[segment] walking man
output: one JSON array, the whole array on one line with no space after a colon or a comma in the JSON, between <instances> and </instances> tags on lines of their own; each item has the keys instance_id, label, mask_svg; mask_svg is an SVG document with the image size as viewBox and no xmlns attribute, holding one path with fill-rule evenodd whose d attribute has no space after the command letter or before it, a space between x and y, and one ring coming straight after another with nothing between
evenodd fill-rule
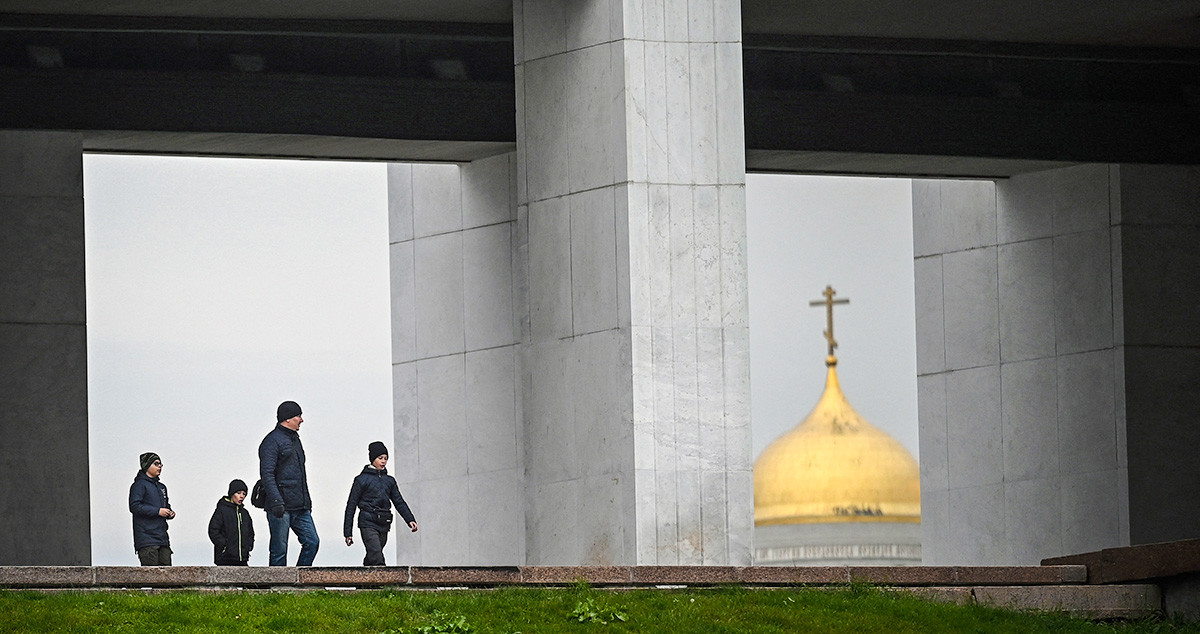
<instances>
[{"instance_id":1,"label":"walking man","mask_svg":"<svg viewBox=\"0 0 1200 634\"><path fill-rule=\"evenodd\" d=\"M159 479L162 469L162 463L158 454L151 452L140 454L140 468L130 488L129 497L129 509L132 515L132 521L135 550L142 566L170 566L172 552L169 541L167 521L175 517L175 512L171 509L166 487Z\"/></svg>"},{"instance_id":2,"label":"walking man","mask_svg":"<svg viewBox=\"0 0 1200 634\"><path fill-rule=\"evenodd\" d=\"M296 566L311 566L319 547L319 540L311 514L312 507L305 467L305 455L298 431L303 421L301 407L293 401L285 401L277 407L277 426L264 438L259 447L260 477L266 492L265 508L270 535L269 548L269 566L285 566L287 562L288 534L289 529L296 534L301 547Z\"/></svg>"}]
</instances>

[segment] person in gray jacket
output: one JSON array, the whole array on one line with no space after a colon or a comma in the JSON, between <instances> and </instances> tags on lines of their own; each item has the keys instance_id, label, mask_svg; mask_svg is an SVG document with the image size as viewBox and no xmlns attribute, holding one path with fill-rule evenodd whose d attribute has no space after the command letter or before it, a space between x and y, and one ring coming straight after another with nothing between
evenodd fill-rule
<instances>
[{"instance_id":1,"label":"person in gray jacket","mask_svg":"<svg viewBox=\"0 0 1200 634\"><path fill-rule=\"evenodd\" d=\"M301 547L296 566L311 566L319 547L319 540L311 514L312 503L307 482L304 450L297 430L303 422L301 407L293 401L284 401L277 409L277 425L263 440L259 446L260 478L265 490L265 507L270 535L269 546L269 566L286 566L289 529L296 534Z\"/></svg>"}]
</instances>

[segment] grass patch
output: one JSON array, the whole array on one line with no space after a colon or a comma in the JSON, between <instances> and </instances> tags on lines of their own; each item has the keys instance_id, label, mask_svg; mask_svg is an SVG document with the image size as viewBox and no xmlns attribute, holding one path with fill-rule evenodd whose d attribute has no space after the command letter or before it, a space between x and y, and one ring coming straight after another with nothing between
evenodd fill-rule
<instances>
[{"instance_id":1,"label":"grass patch","mask_svg":"<svg viewBox=\"0 0 1200 634\"><path fill-rule=\"evenodd\" d=\"M973 632L985 633L1200 632L1200 625L1160 620L1133 622L1097 623L1053 613L1022 613L982 606L959 606L931 602L912 595L857 585L846 589L714 589L602 591L583 586L563 589L512 588L453 591L375 590L344 593L321 591L290 593L231 592L62 592L0 591L0 631L90 632L98 629L121 632L361 632L377 634L434 634L636 632L688 633L801 632Z\"/></svg>"}]
</instances>

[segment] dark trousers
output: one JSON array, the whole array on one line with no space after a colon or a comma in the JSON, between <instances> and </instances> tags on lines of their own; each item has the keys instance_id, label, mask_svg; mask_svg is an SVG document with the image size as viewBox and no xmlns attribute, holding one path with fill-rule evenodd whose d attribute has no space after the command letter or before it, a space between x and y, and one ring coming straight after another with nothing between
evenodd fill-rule
<instances>
[{"instance_id":1,"label":"dark trousers","mask_svg":"<svg viewBox=\"0 0 1200 634\"><path fill-rule=\"evenodd\" d=\"M390 528L380 528L373 526L366 526L360 525L359 529L366 552L363 564L365 566L382 566L386 565L383 553L383 549L386 545Z\"/></svg>"},{"instance_id":2,"label":"dark trousers","mask_svg":"<svg viewBox=\"0 0 1200 634\"><path fill-rule=\"evenodd\" d=\"M145 566L172 566L171 558L172 551L169 546L147 546L137 550L140 565Z\"/></svg>"}]
</instances>

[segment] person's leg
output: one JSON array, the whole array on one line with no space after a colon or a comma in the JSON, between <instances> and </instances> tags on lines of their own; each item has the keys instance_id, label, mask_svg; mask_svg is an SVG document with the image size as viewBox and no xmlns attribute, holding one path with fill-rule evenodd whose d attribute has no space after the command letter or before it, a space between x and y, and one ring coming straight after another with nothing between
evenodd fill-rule
<instances>
[{"instance_id":1,"label":"person's leg","mask_svg":"<svg viewBox=\"0 0 1200 634\"><path fill-rule=\"evenodd\" d=\"M173 552L169 546L160 546L158 552L158 565L163 566L172 566L172 552Z\"/></svg>"},{"instance_id":2,"label":"person's leg","mask_svg":"<svg viewBox=\"0 0 1200 634\"><path fill-rule=\"evenodd\" d=\"M384 565L381 541L381 532L378 528L365 526L360 526L359 529L366 552L363 562L363 566L380 566Z\"/></svg>"},{"instance_id":3,"label":"person's leg","mask_svg":"<svg viewBox=\"0 0 1200 634\"><path fill-rule=\"evenodd\" d=\"M311 566L319 548L319 538L309 510L291 512L291 527L300 542L301 550L298 557L297 566Z\"/></svg>"},{"instance_id":4,"label":"person's leg","mask_svg":"<svg viewBox=\"0 0 1200 634\"><path fill-rule=\"evenodd\" d=\"M138 559L141 566L152 566L157 565L158 546L147 546L137 550Z\"/></svg>"},{"instance_id":5,"label":"person's leg","mask_svg":"<svg viewBox=\"0 0 1200 634\"><path fill-rule=\"evenodd\" d=\"M379 557L379 565L386 565L383 550L386 546L391 528L380 531L380 544L379 548L380 552Z\"/></svg>"},{"instance_id":6,"label":"person's leg","mask_svg":"<svg viewBox=\"0 0 1200 634\"><path fill-rule=\"evenodd\" d=\"M269 547L269 566L287 566L287 551L290 520L289 515L286 511L281 519L267 512L267 522L270 534Z\"/></svg>"}]
</instances>

